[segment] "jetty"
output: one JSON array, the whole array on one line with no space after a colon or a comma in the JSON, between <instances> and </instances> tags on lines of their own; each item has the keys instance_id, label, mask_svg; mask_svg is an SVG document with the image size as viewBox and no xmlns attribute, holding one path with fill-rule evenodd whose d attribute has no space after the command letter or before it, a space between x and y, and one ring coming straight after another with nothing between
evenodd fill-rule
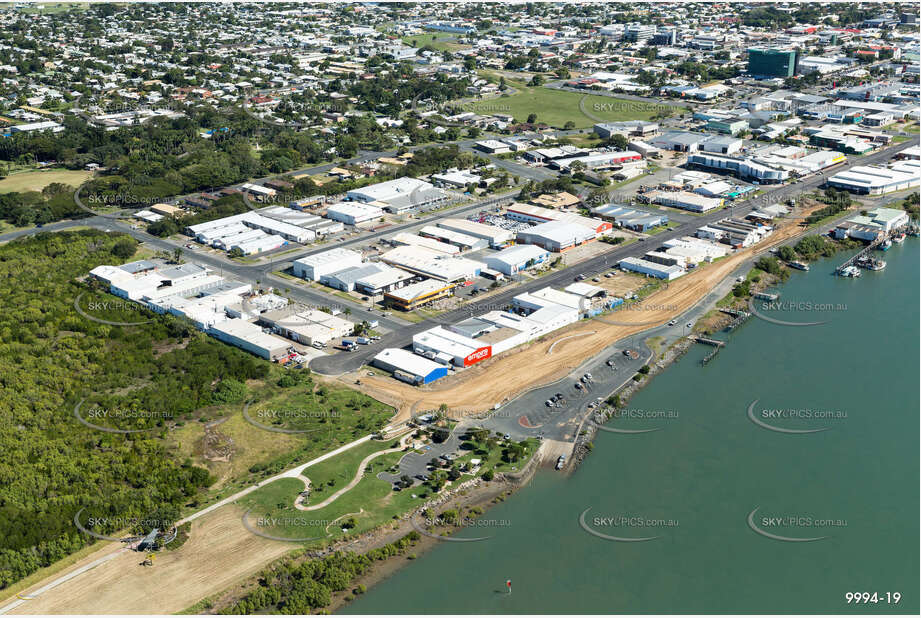
<instances>
[{"instance_id":1,"label":"jetty","mask_svg":"<svg viewBox=\"0 0 921 618\"><path fill-rule=\"evenodd\" d=\"M751 317L751 313L744 311L726 308L722 308L719 310L723 313L733 316L733 320L725 327L725 331L731 331Z\"/></svg>"},{"instance_id":2,"label":"jetty","mask_svg":"<svg viewBox=\"0 0 921 618\"><path fill-rule=\"evenodd\" d=\"M708 364L719 352L727 343L724 341L698 336L692 336L692 339L698 343L706 345L712 346L713 350L707 354L707 356L700 360L700 365L704 366Z\"/></svg>"}]
</instances>

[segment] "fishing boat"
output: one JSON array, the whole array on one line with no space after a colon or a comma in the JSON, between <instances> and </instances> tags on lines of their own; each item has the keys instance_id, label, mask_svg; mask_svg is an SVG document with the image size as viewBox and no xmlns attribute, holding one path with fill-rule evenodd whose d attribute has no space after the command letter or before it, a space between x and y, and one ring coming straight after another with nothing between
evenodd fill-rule
<instances>
[{"instance_id":1,"label":"fishing boat","mask_svg":"<svg viewBox=\"0 0 921 618\"><path fill-rule=\"evenodd\" d=\"M906 233L899 233L895 235L894 235L891 240L895 243L900 244L904 241L906 237Z\"/></svg>"},{"instance_id":2,"label":"fishing boat","mask_svg":"<svg viewBox=\"0 0 921 618\"><path fill-rule=\"evenodd\" d=\"M885 261L876 259L869 256L862 256L856 260L856 265L859 267L874 271L880 271L884 269L887 264Z\"/></svg>"},{"instance_id":3,"label":"fishing boat","mask_svg":"<svg viewBox=\"0 0 921 618\"><path fill-rule=\"evenodd\" d=\"M888 239L886 239L877 247L882 251L887 251L892 245L892 241Z\"/></svg>"},{"instance_id":4,"label":"fishing boat","mask_svg":"<svg viewBox=\"0 0 921 618\"><path fill-rule=\"evenodd\" d=\"M787 263L792 268L803 271L809 271L809 265L803 262L799 261L791 261Z\"/></svg>"}]
</instances>

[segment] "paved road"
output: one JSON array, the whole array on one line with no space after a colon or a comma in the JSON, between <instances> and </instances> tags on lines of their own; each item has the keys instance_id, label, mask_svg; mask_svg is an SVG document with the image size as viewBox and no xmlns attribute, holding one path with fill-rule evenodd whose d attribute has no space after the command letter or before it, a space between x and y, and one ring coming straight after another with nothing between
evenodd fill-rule
<instances>
[{"instance_id":1,"label":"paved road","mask_svg":"<svg viewBox=\"0 0 921 618\"><path fill-rule=\"evenodd\" d=\"M335 375L352 371L367 363L384 347L404 347L410 344L414 335L438 324L453 323L488 311L507 307L515 295L549 286L564 287L572 282L575 275L582 273L589 277L610 269L620 260L628 256L639 256L661 244L665 240L693 234L697 228L729 216L740 217L767 204L784 203L790 198L815 189L826 182L824 174L819 174L793 184L768 189L765 194L692 219L669 231L662 232L643 242L632 243L586 261L578 265L558 271L522 285L510 286L479 302L473 302L462 307L445 313L437 318L423 321L387 334L376 344L347 355L342 354L326 356L315 359L310 363L311 369L324 374ZM834 171L839 172L854 166L881 162L889 159L898 152L917 144L919 140L915 138L904 143L860 158Z\"/></svg>"}]
</instances>

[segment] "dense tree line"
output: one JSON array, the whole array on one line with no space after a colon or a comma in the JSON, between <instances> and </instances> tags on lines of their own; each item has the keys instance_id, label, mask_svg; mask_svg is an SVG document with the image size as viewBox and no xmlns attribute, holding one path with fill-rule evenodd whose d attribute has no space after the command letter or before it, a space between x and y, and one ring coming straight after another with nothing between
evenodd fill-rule
<instances>
[{"instance_id":1,"label":"dense tree line","mask_svg":"<svg viewBox=\"0 0 921 618\"><path fill-rule=\"evenodd\" d=\"M167 506L176 507L196 501L199 491L213 482L207 470L177 459L162 440L164 420L190 418L197 408L224 400L231 385L267 375L267 363L210 339L171 317L152 317L152 323L122 328L88 320L77 313L73 302L82 291L87 311L93 299L115 301L114 297L99 294L75 280L97 265L124 261L124 237L88 230L54 234L44 233L0 246L0 379L0 452L0 531L0 589L82 547L87 541L73 525L74 514L86 507L86 517L110 517L92 529L105 535L117 531L126 518L145 518ZM84 399L83 413L93 407L97 409L162 413L94 422L124 428L152 428L145 432L122 435L93 430L74 419L74 407ZM138 319L138 312L120 310L104 316L115 321Z\"/></svg>"},{"instance_id":2,"label":"dense tree line","mask_svg":"<svg viewBox=\"0 0 921 618\"><path fill-rule=\"evenodd\" d=\"M285 558L262 573L258 581L258 587L233 605L222 609L219 613L240 615L258 613L309 614L330 604L333 593L345 591L356 579L370 570L375 562L403 554L419 540L420 534L414 531L396 541L363 554L337 552L322 559L304 561L294 558ZM356 592L362 592L364 587L357 587Z\"/></svg>"}]
</instances>

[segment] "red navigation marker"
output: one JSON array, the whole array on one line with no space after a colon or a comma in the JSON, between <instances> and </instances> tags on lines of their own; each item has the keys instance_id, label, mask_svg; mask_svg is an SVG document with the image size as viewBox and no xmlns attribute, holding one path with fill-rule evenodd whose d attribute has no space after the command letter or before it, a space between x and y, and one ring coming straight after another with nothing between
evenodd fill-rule
<instances>
[{"instance_id":1,"label":"red navigation marker","mask_svg":"<svg viewBox=\"0 0 921 618\"><path fill-rule=\"evenodd\" d=\"M506 582L508 593L511 593L512 589L512 583L510 579Z\"/></svg>"}]
</instances>

